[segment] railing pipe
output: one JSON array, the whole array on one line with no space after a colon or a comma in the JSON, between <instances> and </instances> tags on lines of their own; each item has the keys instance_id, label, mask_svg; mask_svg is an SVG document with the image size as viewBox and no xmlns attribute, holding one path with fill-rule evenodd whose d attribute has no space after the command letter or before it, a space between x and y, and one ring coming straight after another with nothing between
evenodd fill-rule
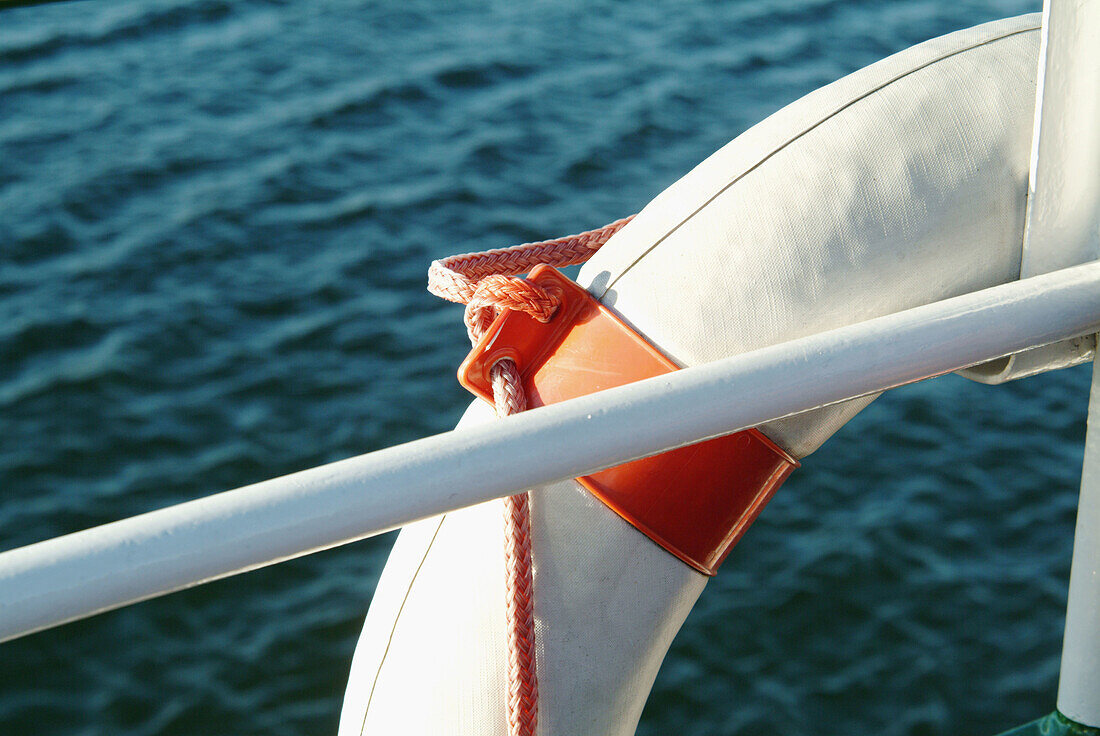
<instances>
[{"instance_id":1,"label":"railing pipe","mask_svg":"<svg viewBox=\"0 0 1100 736\"><path fill-rule=\"evenodd\" d=\"M1047 0L1044 4L1042 50L1040 57L1024 263L1033 272L1100 259L1100 2L1079 0ZM1079 724L1100 728L1100 363L1095 363L1069 589L1058 698L1058 710ZM1044 359L1041 354L1021 357L1040 365Z\"/></svg>"},{"instance_id":2,"label":"railing pipe","mask_svg":"<svg viewBox=\"0 0 1100 736\"><path fill-rule=\"evenodd\" d=\"M363 538L427 517L611 466L790 415L919 380L1068 337L1100 331L1100 263L1093 263L1003 285L683 370L477 426L468 427L23 547L0 554L0 642L127 604Z\"/></svg>"}]
</instances>

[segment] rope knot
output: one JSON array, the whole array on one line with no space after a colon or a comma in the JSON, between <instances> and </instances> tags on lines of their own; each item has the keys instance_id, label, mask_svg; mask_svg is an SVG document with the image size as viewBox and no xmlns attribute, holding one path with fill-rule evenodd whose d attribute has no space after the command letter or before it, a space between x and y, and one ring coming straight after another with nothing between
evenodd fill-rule
<instances>
[{"instance_id":1,"label":"rope knot","mask_svg":"<svg viewBox=\"0 0 1100 736\"><path fill-rule=\"evenodd\" d=\"M503 310L512 310L522 312L543 323L549 322L558 308L562 295L557 285L547 288L525 278L493 274L480 279L467 303L464 317L471 343L476 344Z\"/></svg>"}]
</instances>

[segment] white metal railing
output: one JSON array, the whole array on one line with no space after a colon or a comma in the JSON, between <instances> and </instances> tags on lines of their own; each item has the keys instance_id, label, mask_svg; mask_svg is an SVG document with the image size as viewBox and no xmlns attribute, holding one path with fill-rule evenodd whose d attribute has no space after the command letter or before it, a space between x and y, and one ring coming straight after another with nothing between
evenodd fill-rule
<instances>
[{"instance_id":1,"label":"white metal railing","mask_svg":"<svg viewBox=\"0 0 1100 736\"><path fill-rule=\"evenodd\" d=\"M801 412L916 381L1062 339L1100 331L1100 263L1091 263L949 299L472 427L457 430L20 548L0 554L0 641L180 589L363 538L430 516L561 480Z\"/></svg>"},{"instance_id":2,"label":"white metal railing","mask_svg":"<svg viewBox=\"0 0 1100 736\"><path fill-rule=\"evenodd\" d=\"M1100 3L1095 0L1047 0L1044 4L1042 50L1040 54L1024 257L1025 274L1100 259ZM1076 722L1100 728L1100 363L1095 363L1070 580L1057 703L1058 710ZM1031 353L1016 360L1022 370L1043 363L1046 355Z\"/></svg>"}]
</instances>

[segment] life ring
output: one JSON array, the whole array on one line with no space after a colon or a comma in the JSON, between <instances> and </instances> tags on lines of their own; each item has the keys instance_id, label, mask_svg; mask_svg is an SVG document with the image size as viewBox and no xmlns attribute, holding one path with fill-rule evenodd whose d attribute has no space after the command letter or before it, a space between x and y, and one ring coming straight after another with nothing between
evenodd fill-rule
<instances>
[{"instance_id":1,"label":"life ring","mask_svg":"<svg viewBox=\"0 0 1100 736\"><path fill-rule=\"evenodd\" d=\"M990 23L922 43L822 88L776 113L732 141L655 199L583 268L577 281L656 347L682 366L702 363L1013 280L1019 278L1041 18L1030 15ZM356 650L341 719L339 734L506 735L504 574L500 502L492 502L409 526L401 532L382 575ZM532 493L539 687L539 733L626 736L633 734L661 661L708 578L657 545L573 481ZM760 426L762 433L796 459L809 455L874 397L868 397ZM492 420L492 411L475 401L459 425Z\"/></svg>"}]
</instances>

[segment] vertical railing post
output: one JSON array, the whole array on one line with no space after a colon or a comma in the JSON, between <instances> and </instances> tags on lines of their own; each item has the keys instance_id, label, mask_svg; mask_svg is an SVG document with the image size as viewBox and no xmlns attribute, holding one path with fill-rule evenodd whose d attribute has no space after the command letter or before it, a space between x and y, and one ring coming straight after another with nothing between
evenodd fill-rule
<instances>
[{"instance_id":1,"label":"vertical railing post","mask_svg":"<svg viewBox=\"0 0 1100 736\"><path fill-rule=\"evenodd\" d=\"M1060 712L1077 723L1100 728L1100 364L1095 362L1089 403L1087 436L1075 535L1057 705Z\"/></svg>"},{"instance_id":2,"label":"vertical railing post","mask_svg":"<svg viewBox=\"0 0 1100 736\"><path fill-rule=\"evenodd\" d=\"M1100 3L1095 0L1045 0L1024 258L1032 273L1100 258ZM1058 710L1077 723L1100 728L1100 364L1094 363L1084 461L1069 589L1058 699Z\"/></svg>"}]
</instances>

